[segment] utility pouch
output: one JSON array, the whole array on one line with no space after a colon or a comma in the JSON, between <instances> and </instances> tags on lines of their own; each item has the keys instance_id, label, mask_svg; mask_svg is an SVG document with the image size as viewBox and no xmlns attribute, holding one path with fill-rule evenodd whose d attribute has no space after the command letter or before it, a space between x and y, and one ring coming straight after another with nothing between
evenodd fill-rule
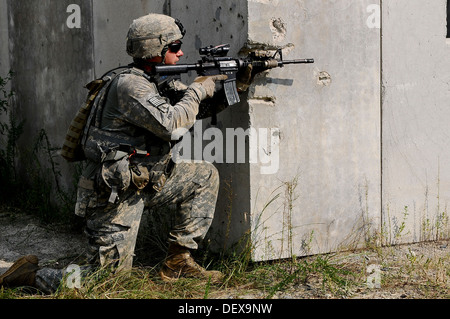
<instances>
[{"instance_id":1,"label":"utility pouch","mask_svg":"<svg viewBox=\"0 0 450 319\"><path fill-rule=\"evenodd\" d=\"M171 155L170 153L166 155L152 167L149 173L150 179L151 185L152 183L152 188L157 192L161 191L165 184L170 173L170 172L167 171L171 161Z\"/></svg>"},{"instance_id":2,"label":"utility pouch","mask_svg":"<svg viewBox=\"0 0 450 319\"><path fill-rule=\"evenodd\" d=\"M140 190L144 189L149 183L150 179L150 173L146 165L138 164L136 165L131 166L131 176L133 184Z\"/></svg>"},{"instance_id":3,"label":"utility pouch","mask_svg":"<svg viewBox=\"0 0 450 319\"><path fill-rule=\"evenodd\" d=\"M82 217L86 217L87 209L96 207L97 203L97 194L94 189L94 181L86 178L82 176L79 181L78 185L77 194L77 199L75 207L75 215Z\"/></svg>"}]
</instances>

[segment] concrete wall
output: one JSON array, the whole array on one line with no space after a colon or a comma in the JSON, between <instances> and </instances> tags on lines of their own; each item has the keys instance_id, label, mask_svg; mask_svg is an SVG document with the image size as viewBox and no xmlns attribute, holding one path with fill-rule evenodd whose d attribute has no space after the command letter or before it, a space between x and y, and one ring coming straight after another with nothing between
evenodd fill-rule
<instances>
[{"instance_id":1,"label":"concrete wall","mask_svg":"<svg viewBox=\"0 0 450 319\"><path fill-rule=\"evenodd\" d=\"M450 155L448 126L450 98L450 44L446 38L446 0L420 1L398 0L400 1L383 1L383 30L383 139L383 202L382 211L384 228L388 242L408 242L440 238L449 236L449 219L448 207L450 199L450 165L448 159Z\"/></svg>"},{"instance_id":2,"label":"concrete wall","mask_svg":"<svg viewBox=\"0 0 450 319\"><path fill-rule=\"evenodd\" d=\"M0 47L0 70L8 72L10 68L9 63L9 58L8 23L8 15L7 0L1 0L0 3L0 41L2 44ZM3 73L0 75L5 76Z\"/></svg>"},{"instance_id":3,"label":"concrete wall","mask_svg":"<svg viewBox=\"0 0 450 319\"><path fill-rule=\"evenodd\" d=\"M278 1L250 0L249 5L249 39L253 42L274 46L286 46L285 59L315 58L315 64L291 66L270 71L267 75L256 81L249 97L251 126L255 128L276 128L279 132L274 131L272 157L279 156L279 168L275 173L263 174L261 162L252 165L250 175L253 235L256 246L255 259L267 259L312 253L332 251L342 246L346 247L359 245L366 239L369 229L379 230L380 222L380 38L379 29L369 28L366 23L368 5L379 1L330 1L317 6L317 1ZM261 142L249 146L257 148L259 153L267 152L267 143Z\"/></svg>"},{"instance_id":4,"label":"concrete wall","mask_svg":"<svg viewBox=\"0 0 450 319\"><path fill-rule=\"evenodd\" d=\"M87 91L82 87L97 76L114 67L130 63L130 59L125 52L126 33L132 20L149 12L163 12L166 1L106 1L76 0L56 1L46 0L9 1L3 0L1 4L2 23L1 38L5 45L1 47L0 71L3 77L11 68L15 73L12 83L16 96L16 110L18 117L26 120L22 137L19 141L22 158L18 162L26 162L42 128L46 132L52 147L59 147L63 142L67 128L74 115L85 98ZM74 182L72 178L74 166L56 158L60 165L57 169L62 172L61 186L70 190ZM80 10L79 15L75 16L78 12L71 5L77 5Z\"/></svg>"},{"instance_id":5,"label":"concrete wall","mask_svg":"<svg viewBox=\"0 0 450 319\"><path fill-rule=\"evenodd\" d=\"M116 0L96 0L91 2L93 3L93 30L95 75L100 76L109 70L118 66L126 65L132 62L131 58L127 54L125 50L126 46L126 38L129 27L133 20L151 12L160 13L168 13L168 3L171 1L159 0L130 1Z\"/></svg>"},{"instance_id":6,"label":"concrete wall","mask_svg":"<svg viewBox=\"0 0 450 319\"><path fill-rule=\"evenodd\" d=\"M16 93L16 113L26 121L23 135L19 142L21 153L20 163L29 162L30 151L43 128L48 135L51 145L57 147L62 144L68 125L85 97L86 90L82 87L92 79L117 66L130 63L131 59L125 52L126 34L129 26L134 19L151 12L168 14L181 19L189 31L184 41L183 50L185 54L183 62L195 62L199 59L198 48L212 44L230 43L232 47L230 54L236 56L247 40L247 2L242 0L230 1L176 1L164 0L156 1L88 0L58 1L22 0L16 1L2 0L0 4L1 14L1 39L3 44L1 48L0 71L4 77L11 68L15 73L13 87ZM248 197L249 193L248 164L226 165L218 164L223 183L218 208L217 225L213 226L211 233L223 235L223 220L220 216L228 216L228 199L232 196L237 203L231 223L228 217L227 224L244 224L243 228L233 227L236 235L229 242L237 240L248 228L248 223L242 223L242 209L249 211ZM248 127L248 113L246 103L219 116L219 127ZM61 186L70 189L73 185L74 166L56 158L62 175ZM81 10L79 17L81 21L74 21L72 16L74 12L69 5L77 5ZM202 121L197 124L200 129L208 127L210 121ZM228 184L233 184L237 191L230 195ZM193 79L194 74L182 76L188 81ZM80 24L70 28L67 21Z\"/></svg>"},{"instance_id":7,"label":"concrete wall","mask_svg":"<svg viewBox=\"0 0 450 319\"><path fill-rule=\"evenodd\" d=\"M10 69L9 54L9 47L8 24L8 15L7 0L1 0L0 3L0 43L3 43L0 47L0 76L4 78L6 77ZM0 114L0 121L5 122L7 119L7 114ZM6 89L10 91L10 85L7 85Z\"/></svg>"},{"instance_id":8,"label":"concrete wall","mask_svg":"<svg viewBox=\"0 0 450 319\"><path fill-rule=\"evenodd\" d=\"M236 57L247 42L248 26L248 4L246 0L176 0L171 2L171 13L173 17L179 17L188 31L183 41L183 51L185 55L182 60L186 63L194 63L199 59L198 48L227 43L231 46L229 55ZM227 162L226 138L224 137L222 147L218 145L218 151L223 153L222 161L214 161L219 171L221 181L215 219L208 235L207 241L210 246L216 249L230 246L239 241L250 229L250 191L249 162L239 163L237 161ZM241 97L242 102L229 108L218 115L218 123L214 128L220 131L220 136L225 137L227 128L240 128L246 131L249 127L249 116L248 105L245 95ZM206 137L203 132L211 128L211 119L197 122L191 135L194 140L205 146L209 144L213 138ZM183 78L188 82L194 78L196 74L191 74ZM205 159L203 155L191 154L193 159ZM238 143L233 143L233 153L237 154ZM247 144L238 151L247 153Z\"/></svg>"},{"instance_id":9,"label":"concrete wall","mask_svg":"<svg viewBox=\"0 0 450 319\"><path fill-rule=\"evenodd\" d=\"M231 55L237 56L243 47L283 48L284 59L315 58L315 64L289 66L260 74L238 104L219 114L217 128L225 138L227 129L241 129L247 133L242 145L235 142L230 149L223 145L223 153L244 151L247 160L242 164L236 161L216 163L222 179L216 215L209 237L213 246L221 248L236 242L246 233L250 233L255 246L254 259L259 260L322 252L361 245L375 235L389 243L408 242L449 235L447 212L450 182L450 169L446 161L449 152L445 122L449 97L449 44L446 40L446 0L395 0L322 1L310 0L148 0L144 1L94 0L0 0L0 43L0 72L3 77L11 67L16 73L13 83L18 111L27 121L21 145L23 159L41 129L45 129L53 146L62 144L67 127L86 93L82 86L111 68L129 63L130 59L125 52L125 36L132 20L149 12L165 13L181 19L188 31L184 41L184 63L198 60L198 48L212 44L231 43ZM81 22L79 28L68 28L68 7L72 3L81 7ZM197 123L192 135L204 143L211 142L203 133L212 126L208 119ZM69 188L74 165L68 165L61 160L62 182ZM195 75L188 74L182 77L189 82Z\"/></svg>"},{"instance_id":10,"label":"concrete wall","mask_svg":"<svg viewBox=\"0 0 450 319\"><path fill-rule=\"evenodd\" d=\"M46 133L52 146L60 146L63 140L69 124L86 93L82 86L93 77L92 69L93 57L91 21L92 17L91 1L78 1L81 11L81 28L68 28L66 23L68 18L67 7L74 2L70 0L58 1L43 1L31 0L29 1L7 1L8 17L8 37L4 43L9 45L9 68L14 71L12 86L15 92L15 111L18 119L25 119L24 132L18 142L21 151L18 160L21 164L30 163L33 148L36 144L43 128ZM65 163L61 163L63 172L70 176L70 169ZM73 181L69 178L62 180L62 184L70 185ZM8 72L2 66L1 74Z\"/></svg>"}]
</instances>

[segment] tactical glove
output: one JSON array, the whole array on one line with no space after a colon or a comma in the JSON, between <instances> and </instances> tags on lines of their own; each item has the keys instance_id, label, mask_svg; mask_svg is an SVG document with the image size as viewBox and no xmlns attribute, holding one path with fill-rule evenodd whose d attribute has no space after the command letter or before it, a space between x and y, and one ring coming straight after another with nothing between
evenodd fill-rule
<instances>
[{"instance_id":1,"label":"tactical glove","mask_svg":"<svg viewBox=\"0 0 450 319\"><path fill-rule=\"evenodd\" d=\"M245 69L245 70L238 72L237 77L236 86L238 90L238 92L246 92L251 83L253 78L252 74L253 68L252 64L249 64Z\"/></svg>"},{"instance_id":2,"label":"tactical glove","mask_svg":"<svg viewBox=\"0 0 450 319\"><path fill-rule=\"evenodd\" d=\"M203 76L197 77L194 81L193 85L198 84L200 85L204 92L204 95L202 99L203 100L207 98L211 98L213 97L216 90L216 81L222 81L227 79L228 77L225 75L214 75L210 76Z\"/></svg>"}]
</instances>

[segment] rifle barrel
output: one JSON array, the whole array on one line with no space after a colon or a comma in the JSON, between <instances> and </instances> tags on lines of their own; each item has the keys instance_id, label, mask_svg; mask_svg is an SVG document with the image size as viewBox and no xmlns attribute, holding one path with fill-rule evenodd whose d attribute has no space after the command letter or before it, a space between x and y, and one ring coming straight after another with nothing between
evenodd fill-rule
<instances>
[{"instance_id":1,"label":"rifle barrel","mask_svg":"<svg viewBox=\"0 0 450 319\"><path fill-rule=\"evenodd\" d=\"M282 63L285 64L293 64L310 63L314 63L314 59L297 59L293 60L283 60Z\"/></svg>"}]
</instances>

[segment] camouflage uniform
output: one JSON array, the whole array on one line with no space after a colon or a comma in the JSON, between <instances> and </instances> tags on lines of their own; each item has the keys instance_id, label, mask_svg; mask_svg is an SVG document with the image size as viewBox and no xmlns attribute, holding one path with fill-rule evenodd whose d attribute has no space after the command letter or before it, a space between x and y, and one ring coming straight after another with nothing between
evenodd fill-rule
<instances>
[{"instance_id":1,"label":"camouflage uniform","mask_svg":"<svg viewBox=\"0 0 450 319\"><path fill-rule=\"evenodd\" d=\"M199 243L205 236L212 222L219 188L219 178L217 170L211 163L197 161L173 163L170 152L176 143L172 140L177 134L191 128L197 119L211 116L211 106L206 103L212 94L198 82L186 87L178 78L150 76L140 68L133 67L108 73L105 77L110 83L102 89L95 100L84 136L84 152L88 160L79 182L75 213L86 219L86 233L88 241L88 264L94 267L107 266L117 270L131 269L136 240L142 214L146 207L156 208L170 204L176 204L175 225L169 235L169 242L190 249L197 249ZM36 273L36 284L44 291L54 291L64 274L63 270L44 268ZM144 52L148 52L156 40L152 37L141 38L148 47ZM167 43L181 36L174 31L169 33ZM133 57L133 40L127 43L127 52ZM215 107L214 113L221 111L224 107ZM140 156L134 153L130 150L138 150ZM135 49L143 48L141 43Z\"/></svg>"},{"instance_id":2,"label":"camouflage uniform","mask_svg":"<svg viewBox=\"0 0 450 319\"><path fill-rule=\"evenodd\" d=\"M157 207L167 204L177 204L176 225L170 235L170 240L190 249L196 249L199 241L203 239L210 226L214 213L219 184L218 173L213 165L205 162L177 163L167 162L171 138L175 130L190 128L195 122L203 94L197 86L192 86L186 89L181 99L172 106L169 98L161 97L158 88L161 84L149 81L141 75L139 70L133 70L130 74L119 75L112 83L102 112L101 129L107 132L139 138L143 136L146 145L132 145L137 148L144 147L151 155L137 160L138 174L128 168L130 164L127 155L120 160L104 161L100 163L90 161L80 183L76 213L81 216L86 215L90 252L90 261L102 265L120 262L114 266L127 269L131 267L133 253L141 216L145 207ZM155 165L153 160L165 163L158 172L164 172L166 180L162 179L162 188L156 191L152 184L152 170ZM187 88L173 79L170 84L163 82L167 94L174 96L181 93L174 88ZM116 183L118 190L117 199L111 202L111 191ZM113 143L108 144L110 150L118 146ZM90 184L95 187L86 187Z\"/></svg>"},{"instance_id":3,"label":"camouflage uniform","mask_svg":"<svg viewBox=\"0 0 450 319\"><path fill-rule=\"evenodd\" d=\"M91 146L95 143L101 145L103 163L89 159L78 186L78 195L75 213L86 219L86 233L88 240L88 263L94 266L110 266L118 270L131 269L133 254L142 214L146 207L157 208L165 205L176 204L175 225L169 235L169 241L190 249L197 249L199 243L205 236L212 222L219 188L219 178L218 171L211 163L200 161L174 163L170 161L161 168L167 178L160 189L156 190L152 185L150 171L155 166L154 158L161 160L156 163L166 162L171 153L170 139L174 131L181 128L187 129L193 125L198 115L202 94L201 89L196 86L187 87L177 80L166 81L159 83L150 82L141 75L141 71L134 69L131 73L117 76L111 84L102 113L102 131L117 138L110 141L98 141L89 137L87 147ZM136 147L143 147L158 155L143 157L141 162L137 159L140 177L131 170L127 154L121 158L121 152L114 151L119 146L113 143L127 139L127 141L145 141L148 145L132 145ZM63 276L63 271L45 268L37 271L37 282L43 291L52 291ZM164 91L173 99L182 96L178 103L170 105L170 98L165 98L159 94L159 87L164 87ZM112 188L116 185L118 189L117 198L110 203ZM208 107L202 104L202 116L209 116ZM108 154L116 154L113 159L108 160Z\"/></svg>"}]
</instances>

